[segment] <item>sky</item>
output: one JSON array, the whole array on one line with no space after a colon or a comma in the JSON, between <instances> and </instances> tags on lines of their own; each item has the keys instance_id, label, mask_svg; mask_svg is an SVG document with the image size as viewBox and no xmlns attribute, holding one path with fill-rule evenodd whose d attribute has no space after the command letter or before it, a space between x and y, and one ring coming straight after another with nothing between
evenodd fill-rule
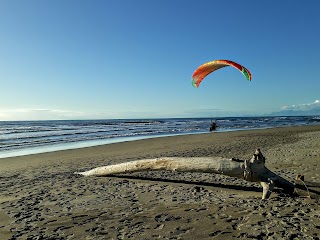
<instances>
[{"instance_id":1,"label":"sky","mask_svg":"<svg viewBox=\"0 0 320 240\"><path fill-rule=\"evenodd\" d=\"M125 118L209 117L238 116L258 116L283 110L320 109L320 100L319 58L320 54L320 1L312 0L303 3L297 0L272 0L268 1L240 0L221 1L215 0L163 0L159 1L141 0L27 0L0 0L0 120L96 119ZM240 63L252 72L252 81L247 81L241 72L231 67L224 68L207 76L198 88L194 88L191 83L191 75L200 64L219 59L227 59Z\"/></svg>"}]
</instances>

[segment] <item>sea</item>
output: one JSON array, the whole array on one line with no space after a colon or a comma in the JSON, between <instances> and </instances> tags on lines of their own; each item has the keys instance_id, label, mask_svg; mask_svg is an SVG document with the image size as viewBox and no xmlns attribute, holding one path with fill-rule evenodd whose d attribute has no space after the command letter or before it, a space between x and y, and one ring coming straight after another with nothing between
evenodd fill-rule
<instances>
[{"instance_id":1,"label":"sea","mask_svg":"<svg viewBox=\"0 0 320 240\"><path fill-rule=\"evenodd\" d=\"M315 125L320 124L320 116L284 116L282 117L242 117L206 118L174 118L152 119L117 119L95 120L63 120L41 121L0 121L0 158L10 157L62 150L80 148L113 143L166 136L193 134L208 133L212 122L215 121L218 127L217 132L272 128L290 126Z\"/></svg>"}]
</instances>

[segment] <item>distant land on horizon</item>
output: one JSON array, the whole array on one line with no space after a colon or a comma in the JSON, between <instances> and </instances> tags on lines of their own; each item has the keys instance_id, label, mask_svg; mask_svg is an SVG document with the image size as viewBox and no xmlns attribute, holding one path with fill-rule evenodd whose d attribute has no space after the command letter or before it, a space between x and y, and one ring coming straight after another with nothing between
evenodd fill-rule
<instances>
[{"instance_id":1,"label":"distant land on horizon","mask_svg":"<svg viewBox=\"0 0 320 240\"><path fill-rule=\"evenodd\" d=\"M312 109L308 110L282 110L277 112L273 112L269 114L264 115L267 116L315 116L320 115L320 109Z\"/></svg>"}]
</instances>

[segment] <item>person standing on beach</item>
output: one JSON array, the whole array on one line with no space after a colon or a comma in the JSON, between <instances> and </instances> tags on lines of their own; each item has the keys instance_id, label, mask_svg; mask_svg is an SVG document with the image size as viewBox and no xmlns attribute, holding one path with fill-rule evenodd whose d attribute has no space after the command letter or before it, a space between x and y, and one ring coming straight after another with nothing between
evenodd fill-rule
<instances>
[{"instance_id":1,"label":"person standing on beach","mask_svg":"<svg viewBox=\"0 0 320 240\"><path fill-rule=\"evenodd\" d=\"M210 132L213 131L215 131L217 127L216 121L212 121L211 124L210 128Z\"/></svg>"}]
</instances>

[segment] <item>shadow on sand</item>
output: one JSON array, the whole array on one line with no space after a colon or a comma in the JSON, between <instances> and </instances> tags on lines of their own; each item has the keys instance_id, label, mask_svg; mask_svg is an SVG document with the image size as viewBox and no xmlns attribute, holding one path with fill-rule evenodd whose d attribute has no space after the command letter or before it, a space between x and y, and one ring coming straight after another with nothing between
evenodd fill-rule
<instances>
[{"instance_id":1,"label":"shadow on sand","mask_svg":"<svg viewBox=\"0 0 320 240\"><path fill-rule=\"evenodd\" d=\"M228 189L233 190L245 191L262 192L262 188L251 186L245 186L231 185L219 183L206 182L200 181L196 182L192 181L180 180L169 179L159 178L144 177L138 176L118 175L111 175L107 177L115 178L131 180L138 180L155 182L168 183L182 184L186 185L195 186L202 186L220 188ZM278 190L276 189L275 193Z\"/></svg>"},{"instance_id":2,"label":"shadow on sand","mask_svg":"<svg viewBox=\"0 0 320 240\"><path fill-rule=\"evenodd\" d=\"M218 188L233 190L240 191L244 191L257 192L262 193L262 187L248 186L242 186L223 183L218 183L199 181L197 182L193 181L179 180L159 178L143 177L139 176L117 175L112 175L108 176L105 177L107 177L123 179L132 180L138 180L155 182L170 183L181 184L193 186L202 186ZM311 197L316 199L320 199L320 183L310 182L306 182L306 184L308 188L309 193ZM300 194L297 192L291 196L301 196L306 195L307 191L305 186L300 184L296 184L296 189L298 189L302 190L306 192L305 194L300 192ZM278 188L274 188L273 192L278 193L284 193L282 189Z\"/></svg>"}]
</instances>

